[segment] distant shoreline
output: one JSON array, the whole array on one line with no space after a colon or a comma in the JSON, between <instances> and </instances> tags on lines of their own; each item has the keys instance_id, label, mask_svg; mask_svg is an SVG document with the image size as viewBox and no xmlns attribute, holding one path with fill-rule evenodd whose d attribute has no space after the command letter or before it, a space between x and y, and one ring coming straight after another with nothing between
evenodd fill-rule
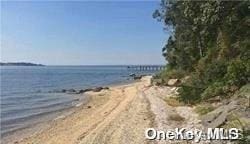
<instances>
[{"instance_id":1,"label":"distant shoreline","mask_svg":"<svg viewBox=\"0 0 250 144\"><path fill-rule=\"evenodd\" d=\"M0 62L0 66L44 66L46 65L32 63L22 62L8 62L6 63Z\"/></svg>"}]
</instances>

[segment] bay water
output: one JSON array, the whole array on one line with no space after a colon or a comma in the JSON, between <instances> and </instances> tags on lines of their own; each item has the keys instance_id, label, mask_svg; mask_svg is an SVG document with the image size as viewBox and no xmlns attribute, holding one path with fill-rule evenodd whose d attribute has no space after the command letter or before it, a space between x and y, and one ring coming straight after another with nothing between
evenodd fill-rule
<instances>
[{"instance_id":1,"label":"bay water","mask_svg":"<svg viewBox=\"0 0 250 144\"><path fill-rule=\"evenodd\" d=\"M156 71L144 71L128 70L126 66L0 66L1 76L1 136L4 136L16 131L29 127L33 125L55 117L57 115L67 109L74 107L79 103L79 99L84 100L84 95L62 93L62 89L73 89L77 90L96 87L99 86L105 86L118 84L132 82L130 75L131 73L140 74L152 74Z\"/></svg>"}]
</instances>

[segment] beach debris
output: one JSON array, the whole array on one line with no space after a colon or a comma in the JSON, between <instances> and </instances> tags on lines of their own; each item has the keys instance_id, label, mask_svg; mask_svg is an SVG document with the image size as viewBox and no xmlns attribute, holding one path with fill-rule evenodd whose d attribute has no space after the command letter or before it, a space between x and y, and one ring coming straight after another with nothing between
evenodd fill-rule
<instances>
[{"instance_id":1,"label":"beach debris","mask_svg":"<svg viewBox=\"0 0 250 144\"><path fill-rule=\"evenodd\" d=\"M92 91L95 92L99 92L104 89L102 88L104 87L95 87L97 88L93 88Z\"/></svg>"},{"instance_id":2,"label":"beach debris","mask_svg":"<svg viewBox=\"0 0 250 144\"><path fill-rule=\"evenodd\" d=\"M91 88L86 88L88 89L82 89L78 91L78 94L84 93L89 91L93 91L92 90Z\"/></svg>"},{"instance_id":3,"label":"beach debris","mask_svg":"<svg viewBox=\"0 0 250 144\"><path fill-rule=\"evenodd\" d=\"M217 101L217 103L221 101L221 96L214 96L216 97L209 98L207 101L211 103L216 103Z\"/></svg>"},{"instance_id":4,"label":"beach debris","mask_svg":"<svg viewBox=\"0 0 250 144\"><path fill-rule=\"evenodd\" d=\"M134 80L139 80L143 77L140 75L138 76L134 76L134 78L133 76Z\"/></svg>"},{"instance_id":5,"label":"beach debris","mask_svg":"<svg viewBox=\"0 0 250 144\"><path fill-rule=\"evenodd\" d=\"M57 90L49 91L49 93L69 93L70 94L78 92L74 89L67 89L69 90L65 89L61 89L63 90Z\"/></svg>"},{"instance_id":6,"label":"beach debris","mask_svg":"<svg viewBox=\"0 0 250 144\"><path fill-rule=\"evenodd\" d=\"M153 81L153 85L159 86L159 85L163 84L164 80L163 82L163 79L154 79Z\"/></svg>"},{"instance_id":7,"label":"beach debris","mask_svg":"<svg viewBox=\"0 0 250 144\"><path fill-rule=\"evenodd\" d=\"M88 109L92 108L90 107L92 106L87 106Z\"/></svg>"},{"instance_id":8,"label":"beach debris","mask_svg":"<svg viewBox=\"0 0 250 144\"><path fill-rule=\"evenodd\" d=\"M227 116L228 116L230 112L236 108L236 102L234 101L230 102L229 104L225 105L219 107L213 111L207 114L202 117L202 123L205 127L210 128L214 128L219 127L224 124L227 120Z\"/></svg>"},{"instance_id":9,"label":"beach debris","mask_svg":"<svg viewBox=\"0 0 250 144\"><path fill-rule=\"evenodd\" d=\"M91 91L96 92L100 92L102 90L109 90L109 87L96 87L94 88L90 88L77 90L73 89L63 89L59 91L54 91L52 92L60 93L75 94L80 94Z\"/></svg>"},{"instance_id":10,"label":"beach debris","mask_svg":"<svg viewBox=\"0 0 250 144\"><path fill-rule=\"evenodd\" d=\"M77 91L74 89L70 89L65 92L68 94L77 94Z\"/></svg>"},{"instance_id":11,"label":"beach debris","mask_svg":"<svg viewBox=\"0 0 250 144\"><path fill-rule=\"evenodd\" d=\"M103 87L103 89L108 90L109 90L109 87Z\"/></svg>"},{"instance_id":12,"label":"beach debris","mask_svg":"<svg viewBox=\"0 0 250 144\"><path fill-rule=\"evenodd\" d=\"M168 84L167 82L168 86L178 86L176 85L180 84L180 80L178 79L172 79L168 80Z\"/></svg>"},{"instance_id":13,"label":"beach debris","mask_svg":"<svg viewBox=\"0 0 250 144\"><path fill-rule=\"evenodd\" d=\"M132 73L128 75L134 79L134 80L138 80L147 75L143 74L139 75L134 74L136 73Z\"/></svg>"},{"instance_id":14,"label":"beach debris","mask_svg":"<svg viewBox=\"0 0 250 144\"><path fill-rule=\"evenodd\" d=\"M132 73L128 76L133 77L137 76L136 75L135 73Z\"/></svg>"},{"instance_id":15,"label":"beach debris","mask_svg":"<svg viewBox=\"0 0 250 144\"><path fill-rule=\"evenodd\" d=\"M109 90L109 87L95 87L97 88L92 88L82 89L78 91L78 94L84 93L90 91L96 92L100 92L102 90Z\"/></svg>"}]
</instances>

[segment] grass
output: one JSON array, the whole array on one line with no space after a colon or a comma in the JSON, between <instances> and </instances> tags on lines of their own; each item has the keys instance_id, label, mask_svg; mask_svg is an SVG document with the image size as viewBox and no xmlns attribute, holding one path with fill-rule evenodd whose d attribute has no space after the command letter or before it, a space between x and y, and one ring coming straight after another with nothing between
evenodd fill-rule
<instances>
[{"instance_id":1,"label":"grass","mask_svg":"<svg viewBox=\"0 0 250 144\"><path fill-rule=\"evenodd\" d=\"M195 111L196 112L201 116L206 114L214 110L215 109L212 105L206 104L202 105L200 105L196 106Z\"/></svg>"},{"instance_id":2,"label":"grass","mask_svg":"<svg viewBox=\"0 0 250 144\"><path fill-rule=\"evenodd\" d=\"M168 118L169 120L181 122L185 120L185 118L184 118L178 114L176 113L174 114L170 114Z\"/></svg>"},{"instance_id":3,"label":"grass","mask_svg":"<svg viewBox=\"0 0 250 144\"><path fill-rule=\"evenodd\" d=\"M248 120L245 118L240 118L240 116L235 113L231 113L231 114L227 116L227 121L225 125L222 127L227 128L235 128L242 129L246 127L250 124L249 120Z\"/></svg>"},{"instance_id":4,"label":"grass","mask_svg":"<svg viewBox=\"0 0 250 144\"><path fill-rule=\"evenodd\" d=\"M170 106L174 107L183 106L184 104L178 100L178 99L173 97L169 97L169 98L164 99L166 103Z\"/></svg>"}]
</instances>

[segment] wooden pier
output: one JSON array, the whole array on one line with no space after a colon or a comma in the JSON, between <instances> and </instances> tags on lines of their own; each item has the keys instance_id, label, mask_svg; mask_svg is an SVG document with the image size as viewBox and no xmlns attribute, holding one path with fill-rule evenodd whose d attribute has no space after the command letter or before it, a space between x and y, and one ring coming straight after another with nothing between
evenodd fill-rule
<instances>
[{"instance_id":1,"label":"wooden pier","mask_svg":"<svg viewBox=\"0 0 250 144\"><path fill-rule=\"evenodd\" d=\"M134 65L132 66L128 66L127 69L130 70L147 71L159 71L165 69L165 66L161 65Z\"/></svg>"}]
</instances>

